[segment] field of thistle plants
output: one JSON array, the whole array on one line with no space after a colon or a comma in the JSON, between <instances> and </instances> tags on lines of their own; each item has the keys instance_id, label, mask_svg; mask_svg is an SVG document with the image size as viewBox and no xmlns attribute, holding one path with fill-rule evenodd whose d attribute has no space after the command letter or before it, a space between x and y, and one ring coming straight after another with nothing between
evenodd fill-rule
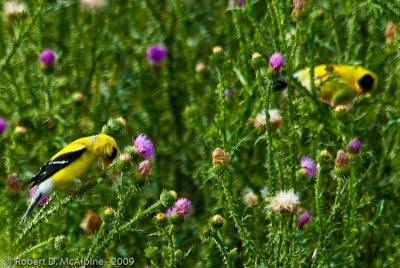
<instances>
[{"instance_id":1,"label":"field of thistle plants","mask_svg":"<svg viewBox=\"0 0 400 268\"><path fill-rule=\"evenodd\" d=\"M397 94L400 89L399 36L396 29L400 24L400 5L398 1L374 0L310 0L178 1L41 0L37 1L1 1L0 32L0 153L0 267L60 265L66 267L239 267L399 267L400 263L400 188L400 99ZM36 189L29 189L28 181L53 155L75 139L102 133L115 137L120 152L108 167L97 161L77 182L43 197L24 223L19 224ZM311 70L321 64L343 64L358 65L373 71L379 79L375 90L350 99L351 106L340 107L320 101L319 94L323 86L312 83L319 77L310 70L308 91L293 76L296 71L307 67Z\"/></svg>"}]
</instances>

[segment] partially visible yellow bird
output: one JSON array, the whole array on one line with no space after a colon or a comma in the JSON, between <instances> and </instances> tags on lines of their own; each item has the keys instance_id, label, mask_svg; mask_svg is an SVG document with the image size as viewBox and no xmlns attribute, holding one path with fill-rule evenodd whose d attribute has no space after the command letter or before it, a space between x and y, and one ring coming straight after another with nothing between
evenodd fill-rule
<instances>
[{"instance_id":1,"label":"partially visible yellow bird","mask_svg":"<svg viewBox=\"0 0 400 268\"><path fill-rule=\"evenodd\" d=\"M46 163L42 166L36 174L32 177L28 183L32 183L30 188L36 187L35 192L31 199L31 202L20 223L24 223L35 206L44 196L48 194L54 189L63 189L68 187L73 182L85 173L98 158L102 158L105 162L110 163L116 156L118 151L116 142L113 137L103 134L100 134L78 139L69 144L56 154Z\"/></svg>"},{"instance_id":2,"label":"partially visible yellow bird","mask_svg":"<svg viewBox=\"0 0 400 268\"><path fill-rule=\"evenodd\" d=\"M357 96L371 91L377 88L378 79L375 73L360 66L348 65L325 64L314 67L314 84L316 88L318 97L321 101L329 104L334 107L341 105L351 105L352 100ZM310 71L308 67L295 73L294 78L298 79L302 86L309 90L310 90Z\"/></svg>"}]
</instances>

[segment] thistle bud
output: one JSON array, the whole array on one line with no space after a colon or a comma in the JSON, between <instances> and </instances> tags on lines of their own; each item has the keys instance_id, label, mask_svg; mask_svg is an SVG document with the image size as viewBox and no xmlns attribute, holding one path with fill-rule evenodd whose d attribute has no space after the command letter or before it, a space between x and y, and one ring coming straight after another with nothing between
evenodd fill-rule
<instances>
[{"instance_id":1,"label":"thistle bud","mask_svg":"<svg viewBox=\"0 0 400 268\"><path fill-rule=\"evenodd\" d=\"M164 189L161 194L160 197L160 199L165 207L168 207L173 204L173 203L176 199L177 196L175 191L168 191Z\"/></svg>"},{"instance_id":2,"label":"thistle bud","mask_svg":"<svg viewBox=\"0 0 400 268\"><path fill-rule=\"evenodd\" d=\"M154 216L154 220L155 224L159 227L163 227L165 226L167 222L167 218L165 213L160 212L158 213Z\"/></svg>"},{"instance_id":3,"label":"thistle bud","mask_svg":"<svg viewBox=\"0 0 400 268\"><path fill-rule=\"evenodd\" d=\"M302 229L304 225L308 223L310 220L310 212L308 210L304 210L304 212L300 215L298 216L298 220L297 224L299 229Z\"/></svg>"},{"instance_id":4,"label":"thistle bud","mask_svg":"<svg viewBox=\"0 0 400 268\"><path fill-rule=\"evenodd\" d=\"M127 122L126 121L123 117L120 116L118 117L114 120L118 123L121 128L126 126Z\"/></svg>"},{"instance_id":5,"label":"thistle bud","mask_svg":"<svg viewBox=\"0 0 400 268\"><path fill-rule=\"evenodd\" d=\"M292 14L290 14L294 17L298 17L301 12L304 8L305 4L305 0L293 0L293 5Z\"/></svg>"},{"instance_id":6,"label":"thistle bud","mask_svg":"<svg viewBox=\"0 0 400 268\"><path fill-rule=\"evenodd\" d=\"M320 151L320 156L325 158L330 156L329 151L326 149L324 149Z\"/></svg>"},{"instance_id":7,"label":"thistle bud","mask_svg":"<svg viewBox=\"0 0 400 268\"><path fill-rule=\"evenodd\" d=\"M347 146L350 156L354 156L359 154L361 150L362 145L361 141L356 138L353 139L349 141Z\"/></svg>"},{"instance_id":8,"label":"thistle bud","mask_svg":"<svg viewBox=\"0 0 400 268\"><path fill-rule=\"evenodd\" d=\"M223 48L220 46L215 46L214 48L213 46L212 53L212 58L217 62L218 62L222 61L224 57Z\"/></svg>"},{"instance_id":9,"label":"thistle bud","mask_svg":"<svg viewBox=\"0 0 400 268\"><path fill-rule=\"evenodd\" d=\"M204 63L200 62L196 64L195 69L196 73L200 73L204 71L206 69L206 65Z\"/></svg>"},{"instance_id":10,"label":"thistle bud","mask_svg":"<svg viewBox=\"0 0 400 268\"><path fill-rule=\"evenodd\" d=\"M212 231L209 226L204 226L200 231L200 235L201 239L206 240L207 240L211 237L212 233Z\"/></svg>"},{"instance_id":11,"label":"thistle bud","mask_svg":"<svg viewBox=\"0 0 400 268\"><path fill-rule=\"evenodd\" d=\"M66 243L66 237L64 235L61 235L57 236L54 240L54 249L58 251L62 251L65 247Z\"/></svg>"},{"instance_id":12,"label":"thistle bud","mask_svg":"<svg viewBox=\"0 0 400 268\"><path fill-rule=\"evenodd\" d=\"M145 257L152 260L153 259L154 259L158 258L160 254L159 249L158 247L149 247L145 249L144 252Z\"/></svg>"},{"instance_id":13,"label":"thistle bud","mask_svg":"<svg viewBox=\"0 0 400 268\"><path fill-rule=\"evenodd\" d=\"M117 162L116 163L116 167L120 170L127 170L130 166L131 155L127 152L122 152L119 157Z\"/></svg>"},{"instance_id":14,"label":"thistle bud","mask_svg":"<svg viewBox=\"0 0 400 268\"><path fill-rule=\"evenodd\" d=\"M23 126L18 125L17 127L16 125L15 132L16 134L21 135L26 133L27 132L27 128Z\"/></svg>"},{"instance_id":15,"label":"thistle bud","mask_svg":"<svg viewBox=\"0 0 400 268\"><path fill-rule=\"evenodd\" d=\"M105 207L107 208L104 208L103 212L105 216L109 216L108 217L113 215L114 213L114 209L110 207Z\"/></svg>"},{"instance_id":16,"label":"thistle bud","mask_svg":"<svg viewBox=\"0 0 400 268\"><path fill-rule=\"evenodd\" d=\"M147 176L150 172L150 162L149 160L145 160L140 162L136 170L136 175L139 177L143 178Z\"/></svg>"},{"instance_id":17,"label":"thistle bud","mask_svg":"<svg viewBox=\"0 0 400 268\"><path fill-rule=\"evenodd\" d=\"M393 39L396 32L396 28L393 22L391 21L389 21L386 26L384 33L386 43L391 43Z\"/></svg>"},{"instance_id":18,"label":"thistle bud","mask_svg":"<svg viewBox=\"0 0 400 268\"><path fill-rule=\"evenodd\" d=\"M262 63L262 55L260 53L256 52L255 51L252 55L251 60L251 66L256 69L257 68L261 67Z\"/></svg>"},{"instance_id":19,"label":"thistle bud","mask_svg":"<svg viewBox=\"0 0 400 268\"><path fill-rule=\"evenodd\" d=\"M223 51L222 47L220 46L216 46L214 47L213 47L212 51L213 55L217 55L222 53Z\"/></svg>"},{"instance_id":20,"label":"thistle bud","mask_svg":"<svg viewBox=\"0 0 400 268\"><path fill-rule=\"evenodd\" d=\"M211 218L210 223L213 227L217 229L222 227L225 221L225 220L221 215L217 214L215 215Z\"/></svg>"},{"instance_id":21,"label":"thistle bud","mask_svg":"<svg viewBox=\"0 0 400 268\"><path fill-rule=\"evenodd\" d=\"M340 175L346 175L350 167L350 161L349 157L343 150L339 150L337 153L335 160L335 171Z\"/></svg>"}]
</instances>

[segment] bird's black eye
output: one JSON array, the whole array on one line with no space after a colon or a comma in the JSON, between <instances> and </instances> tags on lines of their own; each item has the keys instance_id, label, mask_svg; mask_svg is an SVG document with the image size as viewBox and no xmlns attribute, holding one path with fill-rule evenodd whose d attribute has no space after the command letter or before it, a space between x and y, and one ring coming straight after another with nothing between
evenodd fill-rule
<instances>
[{"instance_id":1,"label":"bird's black eye","mask_svg":"<svg viewBox=\"0 0 400 268\"><path fill-rule=\"evenodd\" d=\"M111 156L107 156L108 159L112 161L113 160L114 160L117 155L118 150L116 149L118 148L113 147L113 150Z\"/></svg>"},{"instance_id":2,"label":"bird's black eye","mask_svg":"<svg viewBox=\"0 0 400 268\"><path fill-rule=\"evenodd\" d=\"M363 92L368 92L372 90L374 85L375 79L370 74L366 74L362 76L358 81L359 86L362 88Z\"/></svg>"}]
</instances>

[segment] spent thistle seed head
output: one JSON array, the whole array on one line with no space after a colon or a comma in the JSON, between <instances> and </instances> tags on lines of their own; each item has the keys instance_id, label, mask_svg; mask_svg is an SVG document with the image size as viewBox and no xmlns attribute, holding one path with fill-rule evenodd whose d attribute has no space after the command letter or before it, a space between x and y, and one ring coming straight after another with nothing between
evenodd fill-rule
<instances>
[{"instance_id":1,"label":"spent thistle seed head","mask_svg":"<svg viewBox=\"0 0 400 268\"><path fill-rule=\"evenodd\" d=\"M85 217L81 223L80 226L85 232L88 235L92 234L99 228L100 224L100 218L97 213L92 210L88 210L85 216Z\"/></svg>"},{"instance_id":2,"label":"spent thistle seed head","mask_svg":"<svg viewBox=\"0 0 400 268\"><path fill-rule=\"evenodd\" d=\"M279 110L277 109L271 109L267 112L269 112L271 126L276 128L280 126L283 121L283 117L281 115Z\"/></svg>"},{"instance_id":3,"label":"spent thistle seed head","mask_svg":"<svg viewBox=\"0 0 400 268\"><path fill-rule=\"evenodd\" d=\"M218 148L215 149L212 154L212 163L215 164L226 164L228 161L230 157L229 153L226 152L222 149L218 147Z\"/></svg>"},{"instance_id":4,"label":"spent thistle seed head","mask_svg":"<svg viewBox=\"0 0 400 268\"><path fill-rule=\"evenodd\" d=\"M250 206L257 205L259 201L259 199L257 195L252 191L250 191L244 195L242 200L243 202L246 206Z\"/></svg>"},{"instance_id":5,"label":"spent thistle seed head","mask_svg":"<svg viewBox=\"0 0 400 268\"><path fill-rule=\"evenodd\" d=\"M268 207L274 211L279 212L291 212L295 211L298 207L300 203L299 201L299 197L292 191L294 190L291 190L287 191L282 191L278 192L275 196L271 197L269 200L270 203Z\"/></svg>"},{"instance_id":6,"label":"spent thistle seed head","mask_svg":"<svg viewBox=\"0 0 400 268\"><path fill-rule=\"evenodd\" d=\"M146 55L148 62L152 65L158 65L162 63L166 57L167 55L167 49L164 45L160 44L151 44L153 45L148 46L147 50Z\"/></svg>"}]
</instances>

